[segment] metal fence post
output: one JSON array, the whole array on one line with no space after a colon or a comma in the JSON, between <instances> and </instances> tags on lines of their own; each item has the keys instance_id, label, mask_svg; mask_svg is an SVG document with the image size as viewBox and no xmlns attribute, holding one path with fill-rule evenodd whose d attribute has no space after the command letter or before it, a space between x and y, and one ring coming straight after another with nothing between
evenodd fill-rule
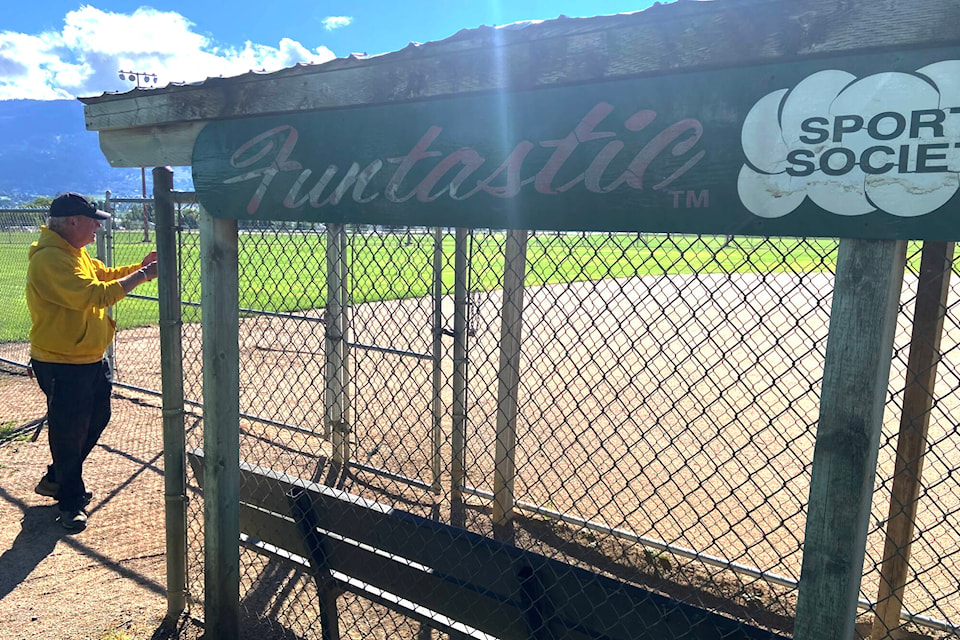
<instances>
[{"instance_id":1,"label":"metal fence post","mask_svg":"<svg viewBox=\"0 0 960 640\"><path fill-rule=\"evenodd\" d=\"M432 477L431 489L435 495L439 495L441 491L443 433L442 429L443 413L442 399L443 377L442 365L444 325L442 306L443 296L443 230L438 226L434 231L433 256L433 324L432 349L432 443L431 467Z\"/></svg>"},{"instance_id":2,"label":"metal fence post","mask_svg":"<svg viewBox=\"0 0 960 640\"><path fill-rule=\"evenodd\" d=\"M98 257L104 264L108 268L113 266L113 217L103 222L103 226L97 231L97 251ZM115 342L111 341L107 348L105 356L114 375L116 377L115 358ZM104 210L112 215L114 209L111 199L112 194L110 190L105 191ZM113 319L114 310L112 306L107 308L107 314Z\"/></svg>"},{"instance_id":3,"label":"metal fence post","mask_svg":"<svg viewBox=\"0 0 960 640\"><path fill-rule=\"evenodd\" d=\"M179 283L176 216L172 197L173 185L173 172L168 168L153 168L153 177L156 223L156 237L158 257L158 291L161 358L166 544L167 580L167 620L177 618L185 607L186 587L186 541L187 534L183 370L181 300Z\"/></svg>"},{"instance_id":4,"label":"metal fence post","mask_svg":"<svg viewBox=\"0 0 960 640\"><path fill-rule=\"evenodd\" d=\"M327 224L327 279L328 287L325 320L326 335L325 342L325 407L324 436L331 439L333 463L343 463L349 455L346 451L349 437L347 424L346 329L346 248L345 244L346 230L343 224Z\"/></svg>"},{"instance_id":5,"label":"metal fence post","mask_svg":"<svg viewBox=\"0 0 960 640\"><path fill-rule=\"evenodd\" d=\"M451 501L456 508L455 512L461 519L463 514L463 487L465 483L467 390L466 385L467 373L468 303L467 280L467 229L458 227L455 232L454 317L453 376L451 480ZM462 526L463 522L453 523Z\"/></svg>"},{"instance_id":6,"label":"metal fence post","mask_svg":"<svg viewBox=\"0 0 960 640\"><path fill-rule=\"evenodd\" d=\"M341 404L343 408L342 419L340 426L340 449L343 463L349 463L352 457L351 446L352 418L350 413L351 403L350 355L352 316L352 309L350 299L348 240L347 228L345 224L340 235L340 255L342 274L340 282L340 297L343 307L343 312L341 316L342 354L342 399Z\"/></svg>"}]
</instances>

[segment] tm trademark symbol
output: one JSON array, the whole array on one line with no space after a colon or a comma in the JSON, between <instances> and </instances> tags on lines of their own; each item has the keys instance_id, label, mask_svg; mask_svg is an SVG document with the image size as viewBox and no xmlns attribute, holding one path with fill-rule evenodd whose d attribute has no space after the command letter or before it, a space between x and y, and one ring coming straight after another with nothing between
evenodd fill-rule
<instances>
[{"instance_id":1,"label":"tm trademark symbol","mask_svg":"<svg viewBox=\"0 0 960 640\"><path fill-rule=\"evenodd\" d=\"M709 208L709 189L701 190L680 190L667 192L673 197L673 208L677 209L680 208Z\"/></svg>"}]
</instances>

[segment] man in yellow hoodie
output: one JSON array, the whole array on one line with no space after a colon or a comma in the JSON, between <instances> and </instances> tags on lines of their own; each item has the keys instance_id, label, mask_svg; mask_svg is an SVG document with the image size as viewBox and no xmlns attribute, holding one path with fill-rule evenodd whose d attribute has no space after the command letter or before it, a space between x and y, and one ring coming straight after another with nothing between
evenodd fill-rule
<instances>
[{"instance_id":1,"label":"man in yellow hoodie","mask_svg":"<svg viewBox=\"0 0 960 640\"><path fill-rule=\"evenodd\" d=\"M30 345L31 367L46 397L49 443L53 462L36 488L37 493L59 500L60 522L70 532L83 531L87 522L86 507L93 495L86 491L82 475L83 462L96 444L111 416L112 373L103 353L114 338L115 324L106 310L136 287L155 278L157 273L156 252L151 252L139 263L109 269L99 260L91 259L85 247L95 240L96 229L111 216L77 193L66 193L55 198L49 209L48 225L41 227L39 240L30 246L26 291L26 298L31 317Z\"/></svg>"}]
</instances>

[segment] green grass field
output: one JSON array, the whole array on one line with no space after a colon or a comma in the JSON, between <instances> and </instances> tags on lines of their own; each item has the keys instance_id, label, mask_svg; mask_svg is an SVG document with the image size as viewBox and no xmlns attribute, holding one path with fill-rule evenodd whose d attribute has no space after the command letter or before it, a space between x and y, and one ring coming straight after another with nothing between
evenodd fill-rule
<instances>
[{"instance_id":1,"label":"green grass field","mask_svg":"<svg viewBox=\"0 0 960 640\"><path fill-rule=\"evenodd\" d=\"M560 234L540 231L528 241L527 286L556 283L667 274L809 272L833 271L835 265L837 241L829 240L735 237L729 244L723 236L704 237L626 234ZM299 311L324 307L326 300L326 261L325 236L315 233L249 233L239 234L241 308L279 312ZM350 290L354 303L418 297L432 292L433 235L400 233L350 236L351 272ZM23 294L29 244L37 238L34 232L5 232L0 240L0 294L5 305L0 314L0 342L26 342L30 321ZM504 233L479 232L471 244L472 271L470 286L474 291L499 288L503 272ZM138 298L157 296L157 283L153 282L137 288L135 295L118 303L115 316L120 329L157 322L157 302ZM184 234L180 258L183 301L200 303L199 237L195 234ZM140 242L141 231L115 232L115 265L139 262L152 245ZM454 236L445 234L443 244L445 294L453 291ZM184 307L184 322L199 320L199 307Z\"/></svg>"}]
</instances>

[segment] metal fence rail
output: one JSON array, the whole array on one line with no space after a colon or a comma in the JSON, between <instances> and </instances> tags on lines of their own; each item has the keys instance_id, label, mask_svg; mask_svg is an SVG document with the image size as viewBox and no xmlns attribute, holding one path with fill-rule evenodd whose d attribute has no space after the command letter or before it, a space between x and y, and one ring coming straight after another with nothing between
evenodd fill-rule
<instances>
[{"instance_id":1,"label":"metal fence rail","mask_svg":"<svg viewBox=\"0 0 960 640\"><path fill-rule=\"evenodd\" d=\"M331 231L320 225L283 226L249 222L240 232L241 459L257 466L319 482L532 550L787 634L792 631L837 243L809 239L544 232L362 227ZM893 637L897 624L929 638L959 633L960 617L960 489L954 479L960 464L957 278L948 279L935 374L921 391L929 397L929 426L907 466L922 459L910 545L889 546L892 491L904 475L901 426L921 280L921 245L908 252L861 594L863 630L882 618L871 638ZM246 624L320 637L314 582L252 551L242 554L241 598ZM187 449L202 448L202 393L199 236L180 209L178 240ZM119 382L144 391L158 390L156 298L151 290L118 306L117 373ZM360 597L347 596L339 604L341 625L364 637L422 637L422 624ZM188 512L188 590L193 601L203 600L202 501L191 499ZM142 230L112 231L112 257L118 264L142 249ZM902 594L881 587L891 580L884 567L896 556L909 556ZM0 229L0 250L24 250L31 232ZM0 358L25 364L26 352L22 335L2 342ZM24 327L15 305L5 305L2 328ZM5 300L23 295L7 284L20 276L2 274ZM1 260L0 270L22 269L26 261ZM111 198L111 202L138 206L140 200ZM953 274L951 245L947 273Z\"/></svg>"}]
</instances>

